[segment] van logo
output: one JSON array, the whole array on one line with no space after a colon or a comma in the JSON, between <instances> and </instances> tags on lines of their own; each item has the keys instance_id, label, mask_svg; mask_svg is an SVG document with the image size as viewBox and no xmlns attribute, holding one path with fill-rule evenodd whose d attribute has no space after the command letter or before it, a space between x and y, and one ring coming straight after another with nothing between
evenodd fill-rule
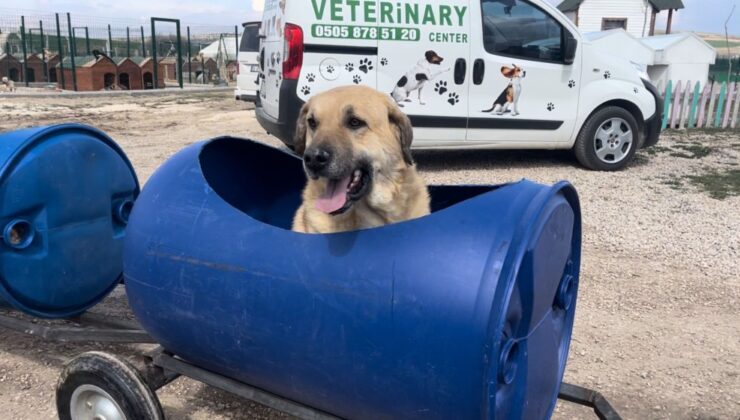
<instances>
[{"instance_id":1,"label":"van logo","mask_svg":"<svg viewBox=\"0 0 740 420\"><path fill-rule=\"evenodd\" d=\"M431 4L407 3L370 0L359 0L343 2L335 0L311 0L313 11L317 20L330 20L334 22L359 22L371 24L378 23L382 24L413 25L458 26L462 27L465 21L465 17L468 10L468 6L453 6L441 4Z\"/></svg>"}]
</instances>

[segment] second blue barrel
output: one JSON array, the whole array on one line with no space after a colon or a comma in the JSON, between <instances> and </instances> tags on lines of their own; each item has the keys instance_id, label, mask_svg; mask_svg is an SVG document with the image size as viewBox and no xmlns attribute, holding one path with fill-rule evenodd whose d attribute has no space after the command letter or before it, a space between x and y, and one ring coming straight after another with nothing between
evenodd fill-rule
<instances>
[{"instance_id":1,"label":"second blue barrel","mask_svg":"<svg viewBox=\"0 0 740 420\"><path fill-rule=\"evenodd\" d=\"M122 269L123 239L128 218L139 189L136 175L128 159L115 142L99 130L79 124L63 124L0 133L0 301L31 315L47 318L63 318L79 315L103 299L120 281Z\"/></svg>"},{"instance_id":2,"label":"second blue barrel","mask_svg":"<svg viewBox=\"0 0 740 420\"><path fill-rule=\"evenodd\" d=\"M552 414L565 367L573 324L580 266L581 220L577 194L568 183L546 186L525 181L499 186L431 186L434 213L427 217L374 229L329 235L307 235L289 231L305 180L299 158L253 141L221 138L192 145L165 163L151 178L138 200L130 220L124 250L124 272L130 304L142 325L167 351L209 370L346 419L545 419Z\"/></svg>"}]
</instances>

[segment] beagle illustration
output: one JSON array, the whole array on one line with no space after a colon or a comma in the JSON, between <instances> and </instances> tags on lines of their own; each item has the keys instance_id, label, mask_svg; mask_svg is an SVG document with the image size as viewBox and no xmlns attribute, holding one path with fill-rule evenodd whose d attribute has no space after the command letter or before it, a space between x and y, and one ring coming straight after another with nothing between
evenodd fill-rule
<instances>
[{"instance_id":1,"label":"beagle illustration","mask_svg":"<svg viewBox=\"0 0 740 420\"><path fill-rule=\"evenodd\" d=\"M526 77L526 72L520 67L516 65L512 65L513 67L502 66L501 72L506 78L510 79L508 85L495 101L490 109L484 110L481 112L491 112L500 115L510 111L512 116L519 116L518 103L522 93L522 78Z\"/></svg>"},{"instance_id":2,"label":"beagle illustration","mask_svg":"<svg viewBox=\"0 0 740 420\"><path fill-rule=\"evenodd\" d=\"M413 91L418 91L418 97L420 105L425 105L421 97L423 89L426 83L436 78L444 72L450 71L450 68L440 69L435 69L435 67L439 67L445 58L440 57L435 51L430 50L425 53L425 58L421 60L408 72L398 81L391 94L394 100L403 108L402 102L411 102L409 96Z\"/></svg>"}]
</instances>

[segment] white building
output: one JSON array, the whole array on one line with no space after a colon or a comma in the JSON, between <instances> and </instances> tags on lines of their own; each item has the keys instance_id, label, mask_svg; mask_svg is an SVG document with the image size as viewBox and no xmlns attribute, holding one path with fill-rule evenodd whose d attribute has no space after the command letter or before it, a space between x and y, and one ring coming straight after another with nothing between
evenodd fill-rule
<instances>
[{"instance_id":1,"label":"white building","mask_svg":"<svg viewBox=\"0 0 740 420\"><path fill-rule=\"evenodd\" d=\"M668 10L668 16L666 33L670 34L674 10L683 9L684 5L681 0L565 0L558 5L558 9L565 13L579 28L583 32L594 32L620 28L624 29L633 36L639 38L655 34L656 15L663 11Z\"/></svg>"},{"instance_id":2,"label":"white building","mask_svg":"<svg viewBox=\"0 0 740 420\"><path fill-rule=\"evenodd\" d=\"M593 32L584 34L585 38L598 47L607 51L611 54L621 57L628 60L633 63L640 64L645 68L654 64L655 58L655 51L650 47L623 29L619 28L600 32Z\"/></svg>"},{"instance_id":3,"label":"white building","mask_svg":"<svg viewBox=\"0 0 740 420\"><path fill-rule=\"evenodd\" d=\"M716 59L716 50L697 35L688 32L669 35L665 35L643 38L642 42L655 51L654 64L648 67L648 72L653 83L661 87L666 85L669 80L678 81L702 82L702 87L708 80L710 65L714 64Z\"/></svg>"}]
</instances>

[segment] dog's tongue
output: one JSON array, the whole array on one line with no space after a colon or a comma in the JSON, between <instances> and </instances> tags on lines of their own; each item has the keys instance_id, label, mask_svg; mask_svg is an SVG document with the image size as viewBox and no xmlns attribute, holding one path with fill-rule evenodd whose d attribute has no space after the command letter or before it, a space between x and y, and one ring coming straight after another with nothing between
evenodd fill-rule
<instances>
[{"instance_id":1,"label":"dog's tongue","mask_svg":"<svg viewBox=\"0 0 740 420\"><path fill-rule=\"evenodd\" d=\"M324 213L331 214L341 209L345 206L347 199L347 187L350 181L350 177L348 177L337 181L335 180L329 180L327 183L327 187L323 194L316 201L316 208Z\"/></svg>"}]
</instances>

